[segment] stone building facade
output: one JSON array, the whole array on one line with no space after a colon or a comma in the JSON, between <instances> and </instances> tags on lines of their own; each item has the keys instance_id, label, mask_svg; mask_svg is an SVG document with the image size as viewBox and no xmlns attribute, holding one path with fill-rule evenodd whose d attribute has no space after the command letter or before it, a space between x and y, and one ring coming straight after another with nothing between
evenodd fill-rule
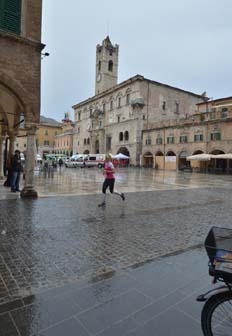
<instances>
[{"instance_id":1,"label":"stone building facade","mask_svg":"<svg viewBox=\"0 0 232 336\"><path fill-rule=\"evenodd\" d=\"M223 98L199 103L196 106L195 113L192 114L191 118L181 118L177 120L168 120L161 122L154 123L153 126L146 130L143 130L143 165L155 167L162 169L180 169L184 166L189 164L185 157L192 155L205 153L210 154L221 154L232 153L232 97ZM232 160L226 159L214 159L207 162L191 161L190 163L193 169L204 169L212 165L217 169L221 168L221 171L232 170Z\"/></svg>"},{"instance_id":2,"label":"stone building facade","mask_svg":"<svg viewBox=\"0 0 232 336\"><path fill-rule=\"evenodd\" d=\"M68 157L72 156L73 152L73 130L74 126L73 122L69 119L64 118L62 125L62 131L58 134L55 136L54 149L54 153L57 154L67 155L67 157Z\"/></svg>"},{"instance_id":3,"label":"stone building facade","mask_svg":"<svg viewBox=\"0 0 232 336\"><path fill-rule=\"evenodd\" d=\"M58 134L62 133L62 124L51 118L46 118L48 117L41 116L40 119L40 123L36 132L36 151L43 159L45 156L45 154L50 154L54 153L55 143L55 139Z\"/></svg>"},{"instance_id":4,"label":"stone building facade","mask_svg":"<svg viewBox=\"0 0 232 336\"><path fill-rule=\"evenodd\" d=\"M168 121L174 123L183 118L189 119L195 112L196 104L204 100L203 96L154 81L147 79L140 75L135 76L118 84L117 83L118 61L119 49L118 45L113 46L108 35L101 45L97 45L96 60L96 95L73 106L75 126L73 138L73 151L80 153L90 152L91 153L100 153L111 152L115 154L120 152L130 156L130 163L133 165L142 165L143 141L143 132L152 128L154 123L160 123Z\"/></svg>"},{"instance_id":5,"label":"stone building facade","mask_svg":"<svg viewBox=\"0 0 232 336\"><path fill-rule=\"evenodd\" d=\"M40 88L41 66L41 52L44 46L41 42L41 30L42 0L15 0L13 7L11 1L1 1L0 4L0 105L0 175L2 178L3 172L3 162L7 160L13 152L15 139L17 135L21 119L24 118L27 138L27 156L28 158L25 169L25 184L21 196L27 197L38 195L34 189L34 177L35 135L36 129L40 116ZM3 157L2 146L5 146L5 157Z\"/></svg>"}]
</instances>

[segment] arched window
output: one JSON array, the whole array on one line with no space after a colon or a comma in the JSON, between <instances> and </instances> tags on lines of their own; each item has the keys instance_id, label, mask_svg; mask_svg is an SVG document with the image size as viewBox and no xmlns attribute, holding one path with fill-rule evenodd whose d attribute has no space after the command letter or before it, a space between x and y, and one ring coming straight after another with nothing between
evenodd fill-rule
<instances>
[{"instance_id":1,"label":"arched window","mask_svg":"<svg viewBox=\"0 0 232 336\"><path fill-rule=\"evenodd\" d=\"M84 145L86 145L86 137L84 140Z\"/></svg>"},{"instance_id":2,"label":"arched window","mask_svg":"<svg viewBox=\"0 0 232 336\"><path fill-rule=\"evenodd\" d=\"M123 132L120 132L119 135L119 141L123 141Z\"/></svg>"},{"instance_id":3,"label":"arched window","mask_svg":"<svg viewBox=\"0 0 232 336\"><path fill-rule=\"evenodd\" d=\"M129 132L127 131L125 131L124 135L125 141L128 141L129 139Z\"/></svg>"},{"instance_id":4,"label":"arched window","mask_svg":"<svg viewBox=\"0 0 232 336\"><path fill-rule=\"evenodd\" d=\"M108 69L109 71L113 72L113 62L111 59L108 64Z\"/></svg>"},{"instance_id":5,"label":"arched window","mask_svg":"<svg viewBox=\"0 0 232 336\"><path fill-rule=\"evenodd\" d=\"M89 146L90 142L90 139L88 137L87 139L87 143Z\"/></svg>"}]
</instances>

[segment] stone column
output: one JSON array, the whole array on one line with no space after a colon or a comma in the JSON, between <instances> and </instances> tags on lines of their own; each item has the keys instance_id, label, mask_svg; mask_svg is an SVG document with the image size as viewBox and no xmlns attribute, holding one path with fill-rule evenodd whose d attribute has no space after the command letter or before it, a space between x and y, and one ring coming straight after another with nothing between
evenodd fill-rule
<instances>
[{"instance_id":1,"label":"stone column","mask_svg":"<svg viewBox=\"0 0 232 336\"><path fill-rule=\"evenodd\" d=\"M38 127L34 124L26 124L27 144L26 161L24 174L25 172L25 182L23 190L21 192L21 197L24 198L36 198L39 196L34 188L34 175L35 159L36 155L35 146L35 139L36 139L35 135L37 128Z\"/></svg>"},{"instance_id":2,"label":"stone column","mask_svg":"<svg viewBox=\"0 0 232 336\"><path fill-rule=\"evenodd\" d=\"M9 149L8 156L8 160L11 159L11 158L14 153L15 139L16 135L13 133L9 133L9 142L10 140Z\"/></svg>"},{"instance_id":3,"label":"stone column","mask_svg":"<svg viewBox=\"0 0 232 336\"><path fill-rule=\"evenodd\" d=\"M0 134L0 180L4 179L3 168L3 163L4 159L3 152L3 138Z\"/></svg>"}]
</instances>

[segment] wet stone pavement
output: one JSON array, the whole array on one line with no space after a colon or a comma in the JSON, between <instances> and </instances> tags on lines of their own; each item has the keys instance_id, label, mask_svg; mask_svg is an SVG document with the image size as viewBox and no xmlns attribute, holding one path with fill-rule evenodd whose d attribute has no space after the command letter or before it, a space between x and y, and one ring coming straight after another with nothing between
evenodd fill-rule
<instances>
[{"instance_id":1,"label":"wet stone pavement","mask_svg":"<svg viewBox=\"0 0 232 336\"><path fill-rule=\"evenodd\" d=\"M201 246L210 227L214 225L230 227L232 193L230 186L226 181L217 185L212 180L190 187L188 182L181 187L179 183L170 187L163 185L159 190L139 191L128 189L125 202L114 196L108 197L106 209L98 208L102 196L96 193L90 194L70 196L42 197L37 200L1 199L0 205L0 336L10 336L109 335L154 336L201 335L200 326L200 316L201 304L195 302L195 297L211 285L207 272L207 257Z\"/></svg>"}]
</instances>

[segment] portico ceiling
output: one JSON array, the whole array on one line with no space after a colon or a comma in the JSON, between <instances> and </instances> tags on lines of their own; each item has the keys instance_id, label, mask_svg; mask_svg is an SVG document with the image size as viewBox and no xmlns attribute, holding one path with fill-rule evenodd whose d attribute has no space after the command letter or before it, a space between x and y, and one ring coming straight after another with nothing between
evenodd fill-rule
<instances>
[{"instance_id":1,"label":"portico ceiling","mask_svg":"<svg viewBox=\"0 0 232 336\"><path fill-rule=\"evenodd\" d=\"M0 122L1 128L2 130L6 130L8 132L12 132L17 130L17 125L20 119L20 116L23 111L23 107L20 101L15 94L8 89L8 88L1 84L0 85Z\"/></svg>"}]
</instances>

